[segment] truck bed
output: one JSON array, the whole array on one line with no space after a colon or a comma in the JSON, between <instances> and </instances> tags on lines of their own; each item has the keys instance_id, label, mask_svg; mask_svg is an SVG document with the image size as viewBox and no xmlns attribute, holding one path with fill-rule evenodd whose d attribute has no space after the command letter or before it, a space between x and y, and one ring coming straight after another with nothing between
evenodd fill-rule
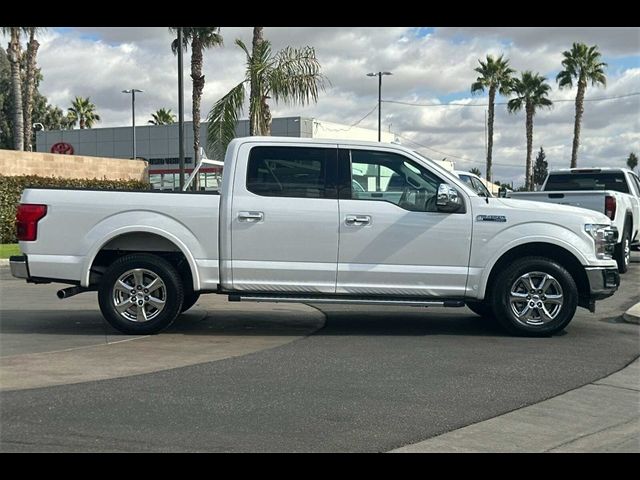
<instances>
[{"instance_id":1,"label":"truck bed","mask_svg":"<svg viewBox=\"0 0 640 480\"><path fill-rule=\"evenodd\" d=\"M605 212L605 196L612 195L612 191L542 191L538 192L513 192L508 196L515 199L535 201L573 206L583 208L601 213Z\"/></svg>"},{"instance_id":2,"label":"truck bed","mask_svg":"<svg viewBox=\"0 0 640 480\"><path fill-rule=\"evenodd\" d=\"M29 268L31 277L62 279L86 285L88 280L83 273L99 250L112 242L109 248L117 249L122 248L116 238L130 231L140 231L168 239L192 253L193 260L207 282L215 284L218 274L218 226L220 195L216 192L193 192L112 191L79 189L35 188L24 190L21 202L47 205L47 214L38 224L37 241L20 243L21 249L29 258ZM137 242L144 242L146 249L155 249L142 235ZM135 243L136 237L130 238Z\"/></svg>"}]
</instances>

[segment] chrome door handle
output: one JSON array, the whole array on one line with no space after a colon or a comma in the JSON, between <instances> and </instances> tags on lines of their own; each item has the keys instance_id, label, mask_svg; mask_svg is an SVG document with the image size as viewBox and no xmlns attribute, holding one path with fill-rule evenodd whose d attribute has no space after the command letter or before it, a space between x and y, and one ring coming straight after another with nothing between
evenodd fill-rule
<instances>
[{"instance_id":1,"label":"chrome door handle","mask_svg":"<svg viewBox=\"0 0 640 480\"><path fill-rule=\"evenodd\" d=\"M263 212L251 211L240 211L238 214L238 219L241 221L252 222L256 222L264 220L264 216Z\"/></svg>"},{"instance_id":2,"label":"chrome door handle","mask_svg":"<svg viewBox=\"0 0 640 480\"><path fill-rule=\"evenodd\" d=\"M363 225L367 225L371 223L371 216L367 215L347 215L345 218L345 224L350 225L354 225L358 226Z\"/></svg>"}]
</instances>

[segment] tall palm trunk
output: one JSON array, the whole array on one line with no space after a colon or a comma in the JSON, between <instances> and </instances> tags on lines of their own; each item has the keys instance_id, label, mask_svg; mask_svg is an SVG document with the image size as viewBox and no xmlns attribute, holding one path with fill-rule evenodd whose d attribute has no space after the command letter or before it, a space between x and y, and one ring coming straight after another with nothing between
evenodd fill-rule
<instances>
[{"instance_id":1,"label":"tall palm trunk","mask_svg":"<svg viewBox=\"0 0 640 480\"><path fill-rule=\"evenodd\" d=\"M7 52L11 68L11 82L13 98L13 144L14 150L24 151L24 142L22 88L20 74L20 64L21 54L20 49L20 32L19 27L10 27L10 40Z\"/></svg>"},{"instance_id":2,"label":"tall palm trunk","mask_svg":"<svg viewBox=\"0 0 640 480\"><path fill-rule=\"evenodd\" d=\"M532 185L533 172L531 159L532 153L533 122L534 111L533 106L527 103L526 108L526 131L527 143L526 166L526 175L525 186L528 191L533 190Z\"/></svg>"},{"instance_id":3,"label":"tall palm trunk","mask_svg":"<svg viewBox=\"0 0 640 480\"><path fill-rule=\"evenodd\" d=\"M203 58L203 49L202 44L197 35L192 39L191 70L191 75L193 84L192 93L192 118L194 141L193 147L194 149L194 168L200 160L200 117L201 119L200 108L202 95L205 82L205 78L202 74ZM194 190L199 189L198 177L195 177L193 185Z\"/></svg>"},{"instance_id":4,"label":"tall palm trunk","mask_svg":"<svg viewBox=\"0 0 640 480\"><path fill-rule=\"evenodd\" d=\"M495 98L496 88L492 86L489 91L488 121L488 133L487 148L486 171L486 181L492 181L492 156L493 138L494 118Z\"/></svg>"},{"instance_id":5,"label":"tall palm trunk","mask_svg":"<svg viewBox=\"0 0 640 480\"><path fill-rule=\"evenodd\" d=\"M250 122L250 136L265 134L260 127L260 123L257 112L257 106L258 102L266 102L262 97L259 86L258 81L257 69L252 67L251 66L250 93L250 110L249 114ZM253 27L252 52L252 61L254 61L257 47L264 41L263 34L263 27Z\"/></svg>"},{"instance_id":6,"label":"tall palm trunk","mask_svg":"<svg viewBox=\"0 0 640 480\"><path fill-rule=\"evenodd\" d=\"M35 38L35 27L29 27L29 41L27 45L26 90L24 100L24 148L28 151L32 151L32 123L33 101L35 87L36 61L37 52L40 45Z\"/></svg>"},{"instance_id":7,"label":"tall palm trunk","mask_svg":"<svg viewBox=\"0 0 640 480\"><path fill-rule=\"evenodd\" d=\"M584 98L587 84L586 79L580 78L578 82L578 88L575 103L575 114L574 133L572 149L571 164L571 168L577 167L577 156L579 145L579 141L581 126L581 122L584 110Z\"/></svg>"}]
</instances>

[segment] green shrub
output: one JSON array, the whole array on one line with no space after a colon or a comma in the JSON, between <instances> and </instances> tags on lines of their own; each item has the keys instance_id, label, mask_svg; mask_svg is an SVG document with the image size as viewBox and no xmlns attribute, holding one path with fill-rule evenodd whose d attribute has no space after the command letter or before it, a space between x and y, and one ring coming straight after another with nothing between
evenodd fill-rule
<instances>
[{"instance_id":1,"label":"green shrub","mask_svg":"<svg viewBox=\"0 0 640 480\"><path fill-rule=\"evenodd\" d=\"M31 187L56 187L79 188L88 188L106 190L150 190L150 184L135 180L80 179L70 179L58 177L42 177L33 175L25 176L5 176L0 174L0 243L16 243L15 221L16 211L23 189Z\"/></svg>"}]
</instances>

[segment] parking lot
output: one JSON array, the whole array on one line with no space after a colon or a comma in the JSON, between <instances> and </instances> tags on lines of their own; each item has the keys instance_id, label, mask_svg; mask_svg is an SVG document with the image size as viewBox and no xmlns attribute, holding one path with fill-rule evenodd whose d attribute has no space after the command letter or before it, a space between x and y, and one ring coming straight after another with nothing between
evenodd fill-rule
<instances>
[{"instance_id":1,"label":"parking lot","mask_svg":"<svg viewBox=\"0 0 640 480\"><path fill-rule=\"evenodd\" d=\"M59 285L29 285L11 277L7 268L0 268L0 351L1 451L389 451L527 406L593 382L626 366L640 355L639 326L623 322L620 315L640 299L640 254L633 251L632 264L615 296L598 303L595 315L581 308L564 333L548 338L514 338L465 309L317 306L282 304L227 304L225 297L206 296L166 332L149 338L119 335L103 321L93 292L62 301L54 297Z\"/></svg>"}]
</instances>

